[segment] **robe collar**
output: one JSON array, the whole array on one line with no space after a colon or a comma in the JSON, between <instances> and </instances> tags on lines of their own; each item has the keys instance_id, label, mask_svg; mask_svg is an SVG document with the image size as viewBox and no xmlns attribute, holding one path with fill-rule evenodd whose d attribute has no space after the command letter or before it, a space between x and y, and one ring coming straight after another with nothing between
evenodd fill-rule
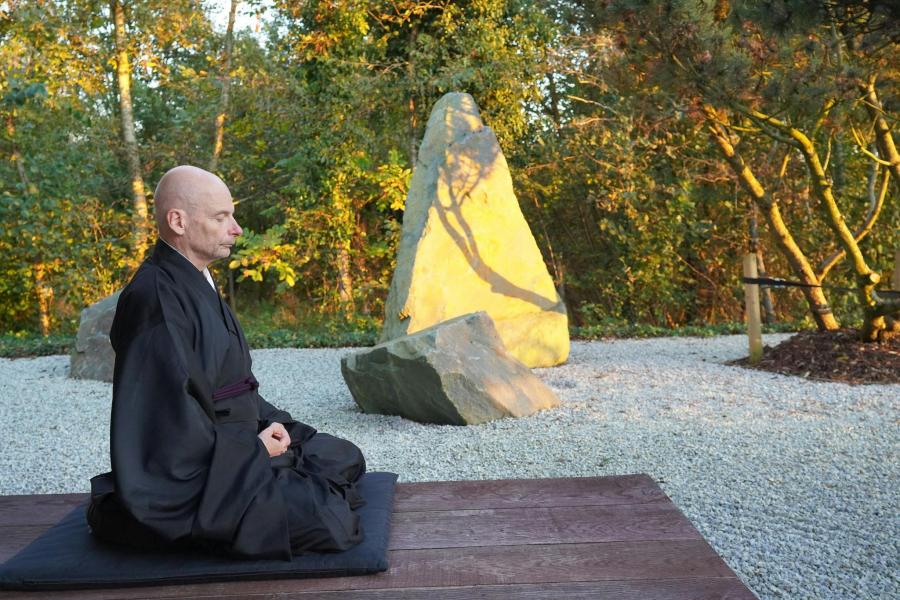
<instances>
[{"instance_id":1,"label":"robe collar","mask_svg":"<svg viewBox=\"0 0 900 600\"><path fill-rule=\"evenodd\" d=\"M210 287L202 272L195 267L187 258L166 242L160 238L157 241L150 259L155 264L162 267L166 267L170 270L184 278L189 284L203 283L203 287L217 295L216 291Z\"/></svg>"},{"instance_id":2,"label":"robe collar","mask_svg":"<svg viewBox=\"0 0 900 600\"><path fill-rule=\"evenodd\" d=\"M164 269L177 280L197 290L209 303L211 308L218 309L225 325L231 332L236 332L237 325L222 301L216 289L210 285L205 276L183 255L162 239L158 239L149 261Z\"/></svg>"},{"instance_id":3,"label":"robe collar","mask_svg":"<svg viewBox=\"0 0 900 600\"><path fill-rule=\"evenodd\" d=\"M214 290L217 289L209 271L208 267L205 267L202 271L202 273L209 284ZM160 241L190 262L190 260L181 252L175 247L161 237L157 239L159 244Z\"/></svg>"}]
</instances>

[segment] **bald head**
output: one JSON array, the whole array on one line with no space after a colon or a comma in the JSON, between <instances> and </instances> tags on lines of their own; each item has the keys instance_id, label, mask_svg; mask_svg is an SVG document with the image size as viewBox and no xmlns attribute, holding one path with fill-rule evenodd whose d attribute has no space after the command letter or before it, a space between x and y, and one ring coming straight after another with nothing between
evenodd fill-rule
<instances>
[{"instance_id":1,"label":"bald head","mask_svg":"<svg viewBox=\"0 0 900 600\"><path fill-rule=\"evenodd\" d=\"M154 193L155 217L160 236L168 241L171 233L167 216L170 210L177 209L185 211L189 214L194 214L198 208L210 202L223 194L231 198L228 188L221 179L214 174L194 166L181 165L167 171L160 180Z\"/></svg>"},{"instance_id":2,"label":"bald head","mask_svg":"<svg viewBox=\"0 0 900 600\"><path fill-rule=\"evenodd\" d=\"M214 174L196 167L185 165L174 168L165 173L158 183L154 196L155 214L159 237L177 249L202 271L212 260L228 256L236 238L243 232L233 217L234 208L230 192L224 182Z\"/></svg>"}]
</instances>

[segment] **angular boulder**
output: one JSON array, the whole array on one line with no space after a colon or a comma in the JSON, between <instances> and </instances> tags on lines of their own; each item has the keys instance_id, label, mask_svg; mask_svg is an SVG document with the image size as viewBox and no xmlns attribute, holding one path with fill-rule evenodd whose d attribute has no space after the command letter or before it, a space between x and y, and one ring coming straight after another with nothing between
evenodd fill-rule
<instances>
[{"instance_id":1,"label":"angular boulder","mask_svg":"<svg viewBox=\"0 0 900 600\"><path fill-rule=\"evenodd\" d=\"M428 121L407 197L397 261L387 300L381 341L398 338L460 315L480 311L489 313L508 352L529 367L551 366L565 362L569 352L567 314L514 193L509 169L493 131L483 124L472 96L453 92L438 100Z\"/></svg>"},{"instance_id":2,"label":"angular boulder","mask_svg":"<svg viewBox=\"0 0 900 600\"><path fill-rule=\"evenodd\" d=\"M409 335L382 343L373 348L342 357L341 365L342 374L356 402L365 412L398 415L420 422L458 425L475 424L505 417L519 417L559 405L559 399L527 367L507 353L489 316L484 311L459 317Z\"/></svg>"},{"instance_id":3,"label":"angular boulder","mask_svg":"<svg viewBox=\"0 0 900 600\"><path fill-rule=\"evenodd\" d=\"M70 357L70 377L82 379L93 379L103 381L112 382L115 354L109 338L109 334L121 290L84 309L81 314L81 318L74 349Z\"/></svg>"}]
</instances>

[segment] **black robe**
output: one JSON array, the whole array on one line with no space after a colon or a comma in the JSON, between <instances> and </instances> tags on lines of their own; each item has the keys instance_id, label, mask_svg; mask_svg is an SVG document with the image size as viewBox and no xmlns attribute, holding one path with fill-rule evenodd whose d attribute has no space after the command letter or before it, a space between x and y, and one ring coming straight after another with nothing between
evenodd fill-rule
<instances>
[{"instance_id":1,"label":"black robe","mask_svg":"<svg viewBox=\"0 0 900 600\"><path fill-rule=\"evenodd\" d=\"M362 502L353 485L366 470L363 455L351 442L320 433L267 403L252 387L251 358L241 327L230 310L202 274L189 261L161 240L120 295L110 336L116 354L111 425L111 472L93 478L88 520L94 535L107 540L150 548L190 546L246 557L291 559L292 553L345 550L363 539L355 510ZM283 423L292 440L287 454L271 459L257 434L273 422ZM250 388L229 398L219 398L226 387L247 380Z\"/></svg>"}]
</instances>

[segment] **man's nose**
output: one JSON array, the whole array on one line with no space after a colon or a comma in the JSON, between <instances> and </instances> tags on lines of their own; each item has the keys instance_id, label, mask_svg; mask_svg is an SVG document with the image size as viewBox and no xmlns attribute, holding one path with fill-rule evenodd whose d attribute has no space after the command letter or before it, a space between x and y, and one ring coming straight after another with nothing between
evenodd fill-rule
<instances>
[{"instance_id":1,"label":"man's nose","mask_svg":"<svg viewBox=\"0 0 900 600\"><path fill-rule=\"evenodd\" d=\"M232 227L230 233L236 237L242 235L243 230L242 229L236 220L232 216Z\"/></svg>"}]
</instances>

